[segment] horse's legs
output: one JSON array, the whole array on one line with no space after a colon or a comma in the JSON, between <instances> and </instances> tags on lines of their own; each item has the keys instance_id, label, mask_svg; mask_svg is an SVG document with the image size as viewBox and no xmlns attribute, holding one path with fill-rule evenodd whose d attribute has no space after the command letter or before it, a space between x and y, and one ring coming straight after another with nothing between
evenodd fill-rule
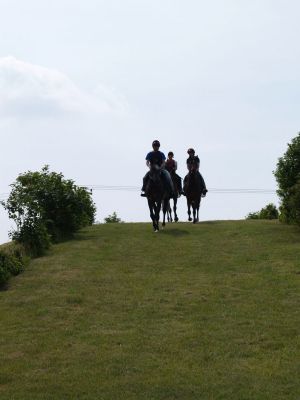
<instances>
[{"instance_id":1,"label":"horse's legs","mask_svg":"<svg viewBox=\"0 0 300 400\"><path fill-rule=\"evenodd\" d=\"M151 200L148 197L148 204L150 212L150 218L151 216L154 231L157 232L158 230L158 225L156 221L156 207L155 202Z\"/></svg>"},{"instance_id":2,"label":"horse's legs","mask_svg":"<svg viewBox=\"0 0 300 400\"><path fill-rule=\"evenodd\" d=\"M193 223L194 223L198 222L196 220L196 209L197 209L195 201L192 202L193 214Z\"/></svg>"},{"instance_id":3,"label":"horse's legs","mask_svg":"<svg viewBox=\"0 0 300 400\"><path fill-rule=\"evenodd\" d=\"M171 199L169 202L168 213L169 217L168 222L173 222L172 214Z\"/></svg>"},{"instance_id":4,"label":"horse's legs","mask_svg":"<svg viewBox=\"0 0 300 400\"><path fill-rule=\"evenodd\" d=\"M170 209L170 201L166 199L164 199L163 202L163 221L162 225L164 228L165 224L165 218L166 214Z\"/></svg>"},{"instance_id":5,"label":"horse's legs","mask_svg":"<svg viewBox=\"0 0 300 400\"><path fill-rule=\"evenodd\" d=\"M164 210L163 211L163 220L162 225L164 228L165 224L166 226L165 219L166 214Z\"/></svg>"},{"instance_id":6,"label":"horse's legs","mask_svg":"<svg viewBox=\"0 0 300 400\"><path fill-rule=\"evenodd\" d=\"M175 222L178 222L178 218L177 214L176 210L177 212L177 197L174 197L173 200L173 204L174 218Z\"/></svg>"},{"instance_id":7,"label":"horse's legs","mask_svg":"<svg viewBox=\"0 0 300 400\"><path fill-rule=\"evenodd\" d=\"M172 214L171 199L168 201L167 212L167 218L168 222L173 222Z\"/></svg>"},{"instance_id":8,"label":"horse's legs","mask_svg":"<svg viewBox=\"0 0 300 400\"><path fill-rule=\"evenodd\" d=\"M161 201L157 201L159 202L156 202L155 209L155 214L156 228L158 232L159 229L159 221L160 215L161 205Z\"/></svg>"},{"instance_id":9,"label":"horse's legs","mask_svg":"<svg viewBox=\"0 0 300 400\"><path fill-rule=\"evenodd\" d=\"M199 222L199 211L201 204L201 196L198 203L197 212L197 222Z\"/></svg>"},{"instance_id":10,"label":"horse's legs","mask_svg":"<svg viewBox=\"0 0 300 400\"><path fill-rule=\"evenodd\" d=\"M154 205L152 201L148 198L148 204L150 213L150 217L152 221L153 228L155 231L155 216L153 210Z\"/></svg>"},{"instance_id":11,"label":"horse's legs","mask_svg":"<svg viewBox=\"0 0 300 400\"><path fill-rule=\"evenodd\" d=\"M194 219L193 223L197 223L199 220L199 214L200 200L193 202L193 211Z\"/></svg>"},{"instance_id":12,"label":"horse's legs","mask_svg":"<svg viewBox=\"0 0 300 400\"><path fill-rule=\"evenodd\" d=\"M167 222L169 223L173 222L172 217L172 211L171 209L172 208L168 209L166 213L167 217Z\"/></svg>"},{"instance_id":13,"label":"horse's legs","mask_svg":"<svg viewBox=\"0 0 300 400\"><path fill-rule=\"evenodd\" d=\"M192 221L191 214L191 204L187 198L188 213L188 221Z\"/></svg>"}]
</instances>

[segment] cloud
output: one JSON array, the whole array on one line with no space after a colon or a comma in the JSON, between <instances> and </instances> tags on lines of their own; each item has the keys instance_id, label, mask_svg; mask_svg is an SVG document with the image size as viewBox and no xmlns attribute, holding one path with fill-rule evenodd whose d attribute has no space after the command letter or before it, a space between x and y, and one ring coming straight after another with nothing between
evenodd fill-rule
<instances>
[{"instance_id":1,"label":"cloud","mask_svg":"<svg viewBox=\"0 0 300 400\"><path fill-rule=\"evenodd\" d=\"M128 106L126 99L114 89L108 88L103 85L98 85L93 92L87 92L82 90L67 76L61 72L56 70L47 68L19 60L11 56L0 58L0 114L9 117L34 117L55 116L69 114L85 114L89 113L96 114L111 113L121 115L127 114Z\"/></svg>"}]
</instances>

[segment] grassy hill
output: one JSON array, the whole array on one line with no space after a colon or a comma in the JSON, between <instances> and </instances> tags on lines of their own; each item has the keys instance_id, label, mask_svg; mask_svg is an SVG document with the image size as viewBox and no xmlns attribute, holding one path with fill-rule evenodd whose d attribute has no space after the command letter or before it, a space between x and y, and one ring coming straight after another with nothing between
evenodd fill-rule
<instances>
[{"instance_id":1,"label":"grassy hill","mask_svg":"<svg viewBox=\"0 0 300 400\"><path fill-rule=\"evenodd\" d=\"M8 290L0 292L0 400L26 400L45 399L150 400L228 399L233 400L300 399L300 232L298 228L265 221L216 221L191 225L183 223L171 225L157 234L152 233L150 224L114 224L98 225L82 231L75 240L56 245L46 257L33 260L24 274L10 280Z\"/></svg>"}]
</instances>

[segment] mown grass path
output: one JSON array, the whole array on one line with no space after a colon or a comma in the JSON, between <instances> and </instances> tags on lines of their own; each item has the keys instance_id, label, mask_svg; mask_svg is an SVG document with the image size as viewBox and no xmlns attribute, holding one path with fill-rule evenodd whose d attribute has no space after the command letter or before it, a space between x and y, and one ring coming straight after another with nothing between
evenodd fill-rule
<instances>
[{"instance_id":1,"label":"mown grass path","mask_svg":"<svg viewBox=\"0 0 300 400\"><path fill-rule=\"evenodd\" d=\"M182 223L167 226L166 230L157 234L152 233L150 224L110 224L94 226L81 232L75 240L54 246L48 256L34 260L23 274L10 280L8 290L0 292L0 400L68 399L123 400L223 399L234 400L300 399L300 229L274 222L258 221L217 221L190 225Z\"/></svg>"}]
</instances>

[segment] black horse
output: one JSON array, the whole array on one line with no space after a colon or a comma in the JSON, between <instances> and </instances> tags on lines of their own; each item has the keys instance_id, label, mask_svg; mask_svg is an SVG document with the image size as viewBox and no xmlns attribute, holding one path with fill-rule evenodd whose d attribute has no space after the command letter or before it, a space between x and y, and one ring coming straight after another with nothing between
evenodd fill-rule
<instances>
[{"instance_id":1,"label":"black horse","mask_svg":"<svg viewBox=\"0 0 300 400\"><path fill-rule=\"evenodd\" d=\"M192 168L189 172L185 179L184 190L187 199L188 215L188 220L194 223L199 222L199 211L201 200L201 198L205 196L207 191L205 185L204 181L199 172L196 168ZM193 220L191 217L191 206L193 211Z\"/></svg>"},{"instance_id":2,"label":"black horse","mask_svg":"<svg viewBox=\"0 0 300 400\"><path fill-rule=\"evenodd\" d=\"M168 222L173 222L172 213L171 200L173 200L173 204L174 220L176 222L178 222L177 209L177 201L179 194L179 190L177 182L177 178L178 179L174 171L174 173L171 173L171 176L173 184L174 190L173 195L170 199L168 205L167 214L167 218Z\"/></svg>"},{"instance_id":3,"label":"black horse","mask_svg":"<svg viewBox=\"0 0 300 400\"><path fill-rule=\"evenodd\" d=\"M150 212L150 216L152 220L153 224L153 228L155 232L159 232L159 223L161 206L163 210L163 226L165 226L165 217L167 210L169 202L170 195L165 183L161 175L161 169L155 165L150 168L149 179L146 188L146 195Z\"/></svg>"}]
</instances>

